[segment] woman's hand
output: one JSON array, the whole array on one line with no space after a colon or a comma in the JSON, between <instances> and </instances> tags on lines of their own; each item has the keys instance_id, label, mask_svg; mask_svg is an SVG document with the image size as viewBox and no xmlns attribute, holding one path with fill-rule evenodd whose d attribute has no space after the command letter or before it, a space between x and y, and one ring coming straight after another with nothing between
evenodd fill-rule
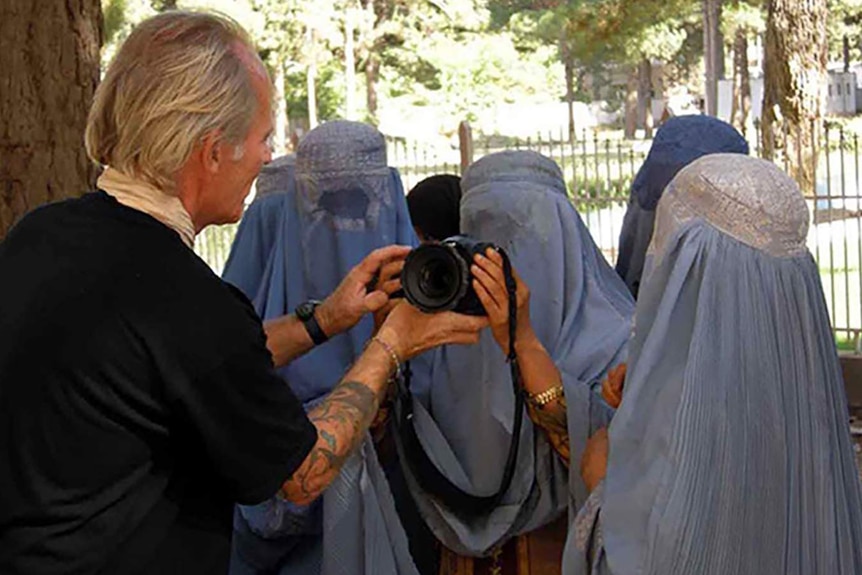
<instances>
[{"instance_id":1,"label":"woman's hand","mask_svg":"<svg viewBox=\"0 0 862 575\"><path fill-rule=\"evenodd\" d=\"M485 309L495 339L505 353L509 352L509 299L505 279L502 256L490 247L484 255L476 254L471 270L473 277L473 287ZM513 268L512 274L516 284L517 325L516 330L516 341L522 342L532 339L532 329L529 317L529 290Z\"/></svg>"},{"instance_id":2,"label":"woman's hand","mask_svg":"<svg viewBox=\"0 0 862 575\"><path fill-rule=\"evenodd\" d=\"M617 409L622 401L622 395L627 367L625 362L611 369L608 373L608 377L602 382L602 396L611 408Z\"/></svg>"},{"instance_id":3,"label":"woman's hand","mask_svg":"<svg viewBox=\"0 0 862 575\"><path fill-rule=\"evenodd\" d=\"M604 478L606 474L609 448L608 432L606 428L601 428L588 440L584 451L582 455L580 468L582 478L588 490L592 492L595 488Z\"/></svg>"}]
</instances>

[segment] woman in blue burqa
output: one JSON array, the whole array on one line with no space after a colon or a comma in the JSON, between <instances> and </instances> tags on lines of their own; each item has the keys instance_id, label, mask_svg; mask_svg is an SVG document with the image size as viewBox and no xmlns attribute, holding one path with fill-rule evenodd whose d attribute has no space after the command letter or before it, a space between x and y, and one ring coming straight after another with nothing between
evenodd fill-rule
<instances>
[{"instance_id":1,"label":"woman in blue burqa","mask_svg":"<svg viewBox=\"0 0 862 575\"><path fill-rule=\"evenodd\" d=\"M529 394L528 408L536 418L558 413L564 401L575 424L572 430L572 457L579 458L589 434L607 423L611 413L601 397L599 380L613 367L625 360L634 303L622 281L602 256L569 199L560 169L552 160L533 152L514 151L491 154L473 163L462 178L461 233L501 246L511 259L512 266L531 293L526 313L519 314L517 355L524 372L524 387ZM460 489L472 495L492 495L500 485L513 430L515 399L502 339L491 330L474 346L448 346L412 362L413 422L419 440L439 471ZM401 453L406 477L425 521L445 547L459 557L444 557L441 573L445 575L508 571L500 562L505 558L522 567L538 556L529 552L528 545L504 545L515 537L538 530L564 515L570 496L582 503L587 493L578 473L573 473L571 489L567 466L555 453L546 434L537 431L526 417L523 424L513 480L499 505L480 514L466 514L423 490ZM532 367L535 359L552 361L550 370L535 376ZM560 546L552 567L559 569ZM563 399L563 382L572 391ZM464 557L487 559L475 562Z\"/></svg>"},{"instance_id":2,"label":"woman in blue burqa","mask_svg":"<svg viewBox=\"0 0 862 575\"><path fill-rule=\"evenodd\" d=\"M707 154L720 153L749 154L749 145L736 129L721 120L709 116L695 115L672 117L659 128L646 159L637 174L631 188L630 196L620 235L616 269L632 293L637 298L643 270L645 256L653 231L655 210L664 189L679 171L694 160Z\"/></svg>"},{"instance_id":3,"label":"woman in blue burqa","mask_svg":"<svg viewBox=\"0 0 862 575\"><path fill-rule=\"evenodd\" d=\"M564 562L566 575L771 575L862 575L862 499L848 423L849 417L840 368L816 262L806 248L809 213L797 185L772 163L737 154L718 154L698 159L676 175L659 202L649 262L637 306L635 330L622 401L608 432L591 438L582 466L588 483L595 487L569 533Z\"/></svg>"},{"instance_id":4,"label":"woman in blue burqa","mask_svg":"<svg viewBox=\"0 0 862 575\"><path fill-rule=\"evenodd\" d=\"M384 137L374 128L355 122L329 122L313 130L300 142L294 162L266 166L257 184L264 194L249 207L242 221L223 277L248 295L262 319L279 317L307 300L324 299L348 272L374 249L392 244L415 245L416 241L408 215L400 176L387 165ZM359 451L346 462L338 478L319 500L304 508L275 497L257 506L239 506L235 518L232 575L256 574L361 575L414 575L416 571L392 497L371 441L367 439ZM359 356L373 329L373 320L367 317L347 333L330 340L280 371L308 410L329 393L355 358Z\"/></svg>"}]
</instances>

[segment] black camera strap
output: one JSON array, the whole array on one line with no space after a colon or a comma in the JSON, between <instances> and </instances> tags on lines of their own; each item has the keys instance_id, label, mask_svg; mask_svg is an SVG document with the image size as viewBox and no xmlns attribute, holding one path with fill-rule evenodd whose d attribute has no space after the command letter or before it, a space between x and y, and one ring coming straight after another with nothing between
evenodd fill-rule
<instances>
[{"instance_id":1,"label":"black camera strap","mask_svg":"<svg viewBox=\"0 0 862 575\"><path fill-rule=\"evenodd\" d=\"M425 451L416 433L413 421L413 400L410 388L412 374L409 363L406 364L403 378L399 381L395 404L395 428L403 447L402 451L415 479L423 490L431 494L452 511L464 515L477 515L484 514L500 504L512 481L516 465L523 421L524 403L521 375L515 351L515 344L517 321L517 288L512 271L511 263L506 253L499 249L502 258L509 305L509 347L507 355L515 400L515 417L507 459L499 488L494 494L486 496L473 495L461 489L446 477L431 460Z\"/></svg>"}]
</instances>

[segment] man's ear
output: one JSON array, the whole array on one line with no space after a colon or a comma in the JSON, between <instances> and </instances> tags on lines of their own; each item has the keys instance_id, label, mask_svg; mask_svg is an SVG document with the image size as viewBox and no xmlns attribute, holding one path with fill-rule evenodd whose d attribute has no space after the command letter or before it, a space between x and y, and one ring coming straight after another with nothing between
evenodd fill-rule
<instances>
[{"instance_id":1,"label":"man's ear","mask_svg":"<svg viewBox=\"0 0 862 575\"><path fill-rule=\"evenodd\" d=\"M206 135L201 142L201 156L203 164L207 172L211 174L217 173L225 160L227 159L226 153L226 149L220 134L217 130Z\"/></svg>"}]
</instances>

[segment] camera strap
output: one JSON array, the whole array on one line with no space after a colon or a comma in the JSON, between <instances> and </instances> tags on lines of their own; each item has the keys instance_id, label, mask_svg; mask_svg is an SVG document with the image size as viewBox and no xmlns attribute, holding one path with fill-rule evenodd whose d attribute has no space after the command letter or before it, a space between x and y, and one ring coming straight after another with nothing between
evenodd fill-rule
<instances>
[{"instance_id":1,"label":"camera strap","mask_svg":"<svg viewBox=\"0 0 862 575\"><path fill-rule=\"evenodd\" d=\"M395 404L395 431L399 437L403 448L402 452L416 481L423 490L434 496L445 506L455 513L472 516L484 514L499 505L509 488L515 472L522 428L524 408L521 375L515 351L515 344L517 321L517 287L512 271L511 263L506 253L499 249L503 260L504 274L508 296L509 334L509 343L507 356L515 399L515 416L511 441L499 488L493 495L479 496L464 491L447 478L430 459L417 436L413 421L413 399L410 389L412 373L408 362L405 367L403 377L398 380Z\"/></svg>"}]
</instances>

